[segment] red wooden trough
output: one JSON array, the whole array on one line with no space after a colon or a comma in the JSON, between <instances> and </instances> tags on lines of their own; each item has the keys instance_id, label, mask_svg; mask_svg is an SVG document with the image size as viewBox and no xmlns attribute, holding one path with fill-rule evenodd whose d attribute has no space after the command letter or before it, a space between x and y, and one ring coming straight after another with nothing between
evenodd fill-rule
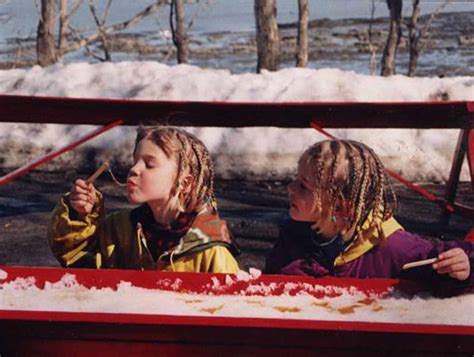
<instances>
[{"instance_id":1,"label":"red wooden trough","mask_svg":"<svg viewBox=\"0 0 474 357\"><path fill-rule=\"evenodd\" d=\"M305 320L273 318L247 318L244 310L241 317L195 316L179 316L146 314L0 310L1 355L95 355L99 354L116 355L158 354L175 355L185 353L216 355L231 353L251 355L267 353L287 354L291 352L324 356L339 356L351 354L362 354L366 356L401 355L474 353L474 326L358 322ZM0 284L20 278L34 277L37 286L42 290L47 282L58 282L65 273L74 274L78 283L88 288L116 288L119 282L126 281L137 287L205 294L236 294L250 285L273 285L272 294L280 294L285 283L292 283L340 287L354 287L365 293L383 294L392 289L407 289L401 281L390 279L355 279L265 276L249 281L240 281L230 286L225 286L226 276L222 274L168 273L124 270L89 270L17 267L0 267L8 276L3 276ZM224 288L217 291L211 289L217 278ZM177 279L181 280L179 287L169 285ZM289 294L297 294L297 288Z\"/></svg>"}]
</instances>

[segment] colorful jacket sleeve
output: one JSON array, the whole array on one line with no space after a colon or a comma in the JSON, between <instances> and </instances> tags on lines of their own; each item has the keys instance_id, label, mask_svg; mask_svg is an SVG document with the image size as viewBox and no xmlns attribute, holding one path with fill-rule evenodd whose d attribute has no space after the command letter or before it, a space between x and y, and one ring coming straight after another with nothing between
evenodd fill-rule
<instances>
[{"instance_id":1,"label":"colorful jacket sleeve","mask_svg":"<svg viewBox=\"0 0 474 357\"><path fill-rule=\"evenodd\" d=\"M399 270L396 277L403 279L414 280L427 283L437 295L450 296L474 287L474 275L473 271L474 263L474 243L460 240L444 241L434 242L419 236L406 232L399 232L394 234L390 242L392 253L392 258ZM433 269L431 265L427 265L406 270L400 269L404 264L415 261L438 257L441 253L455 248L460 248L465 252L469 260L471 271L470 275L467 280L461 281L450 277L446 274L439 274Z\"/></svg>"},{"instance_id":2,"label":"colorful jacket sleeve","mask_svg":"<svg viewBox=\"0 0 474 357\"><path fill-rule=\"evenodd\" d=\"M91 213L82 219L75 217L74 213L69 204L69 194L66 194L58 203L52 213L48 228L48 240L53 253L63 267L101 268L102 260L99 252L100 250L98 238L100 233L99 231L100 221L103 220L103 214L104 210L103 205L102 195L97 193L98 200Z\"/></svg>"}]
</instances>

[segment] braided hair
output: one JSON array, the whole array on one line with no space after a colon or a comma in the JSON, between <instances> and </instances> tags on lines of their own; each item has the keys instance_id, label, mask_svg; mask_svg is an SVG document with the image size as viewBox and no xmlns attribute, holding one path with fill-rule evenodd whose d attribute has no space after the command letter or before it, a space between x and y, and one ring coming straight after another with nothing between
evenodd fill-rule
<instances>
[{"instance_id":1,"label":"braided hair","mask_svg":"<svg viewBox=\"0 0 474 357\"><path fill-rule=\"evenodd\" d=\"M303 164L310 168L315 185L314 206L318 213L327 208L333 217L340 205L345 205L344 218L346 231L360 231L362 226L370 215L374 218L379 217L383 222L393 215L397 205L397 200L390 180L386 175L384 166L379 158L372 149L359 142L348 140L327 140L316 143L305 151L300 159L299 164ZM368 229L376 228L377 220L372 219ZM328 202L322 202L323 192L328 198Z\"/></svg>"}]
</instances>

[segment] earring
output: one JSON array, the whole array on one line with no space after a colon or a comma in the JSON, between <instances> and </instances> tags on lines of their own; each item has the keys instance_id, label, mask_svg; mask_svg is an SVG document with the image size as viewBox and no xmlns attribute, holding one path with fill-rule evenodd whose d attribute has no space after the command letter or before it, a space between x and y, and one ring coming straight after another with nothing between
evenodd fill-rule
<instances>
[{"instance_id":1,"label":"earring","mask_svg":"<svg viewBox=\"0 0 474 357\"><path fill-rule=\"evenodd\" d=\"M332 215L331 217L331 221L335 223L337 222L337 219L336 215Z\"/></svg>"}]
</instances>

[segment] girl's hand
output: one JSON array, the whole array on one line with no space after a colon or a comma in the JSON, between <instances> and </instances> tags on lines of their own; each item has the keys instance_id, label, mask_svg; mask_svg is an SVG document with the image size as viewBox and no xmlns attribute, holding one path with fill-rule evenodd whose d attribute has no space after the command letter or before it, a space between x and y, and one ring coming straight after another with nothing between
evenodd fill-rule
<instances>
[{"instance_id":1,"label":"girl's hand","mask_svg":"<svg viewBox=\"0 0 474 357\"><path fill-rule=\"evenodd\" d=\"M75 183L71 190L71 193L69 199L71 207L83 218L92 212L96 199L96 191L92 183L88 183L84 180L78 179Z\"/></svg>"},{"instance_id":2,"label":"girl's hand","mask_svg":"<svg viewBox=\"0 0 474 357\"><path fill-rule=\"evenodd\" d=\"M454 248L439 254L437 262L433 264L433 268L437 271L438 274L447 274L453 278L461 281L465 280L469 277L470 273L470 264L469 259L466 253L460 248Z\"/></svg>"}]
</instances>

